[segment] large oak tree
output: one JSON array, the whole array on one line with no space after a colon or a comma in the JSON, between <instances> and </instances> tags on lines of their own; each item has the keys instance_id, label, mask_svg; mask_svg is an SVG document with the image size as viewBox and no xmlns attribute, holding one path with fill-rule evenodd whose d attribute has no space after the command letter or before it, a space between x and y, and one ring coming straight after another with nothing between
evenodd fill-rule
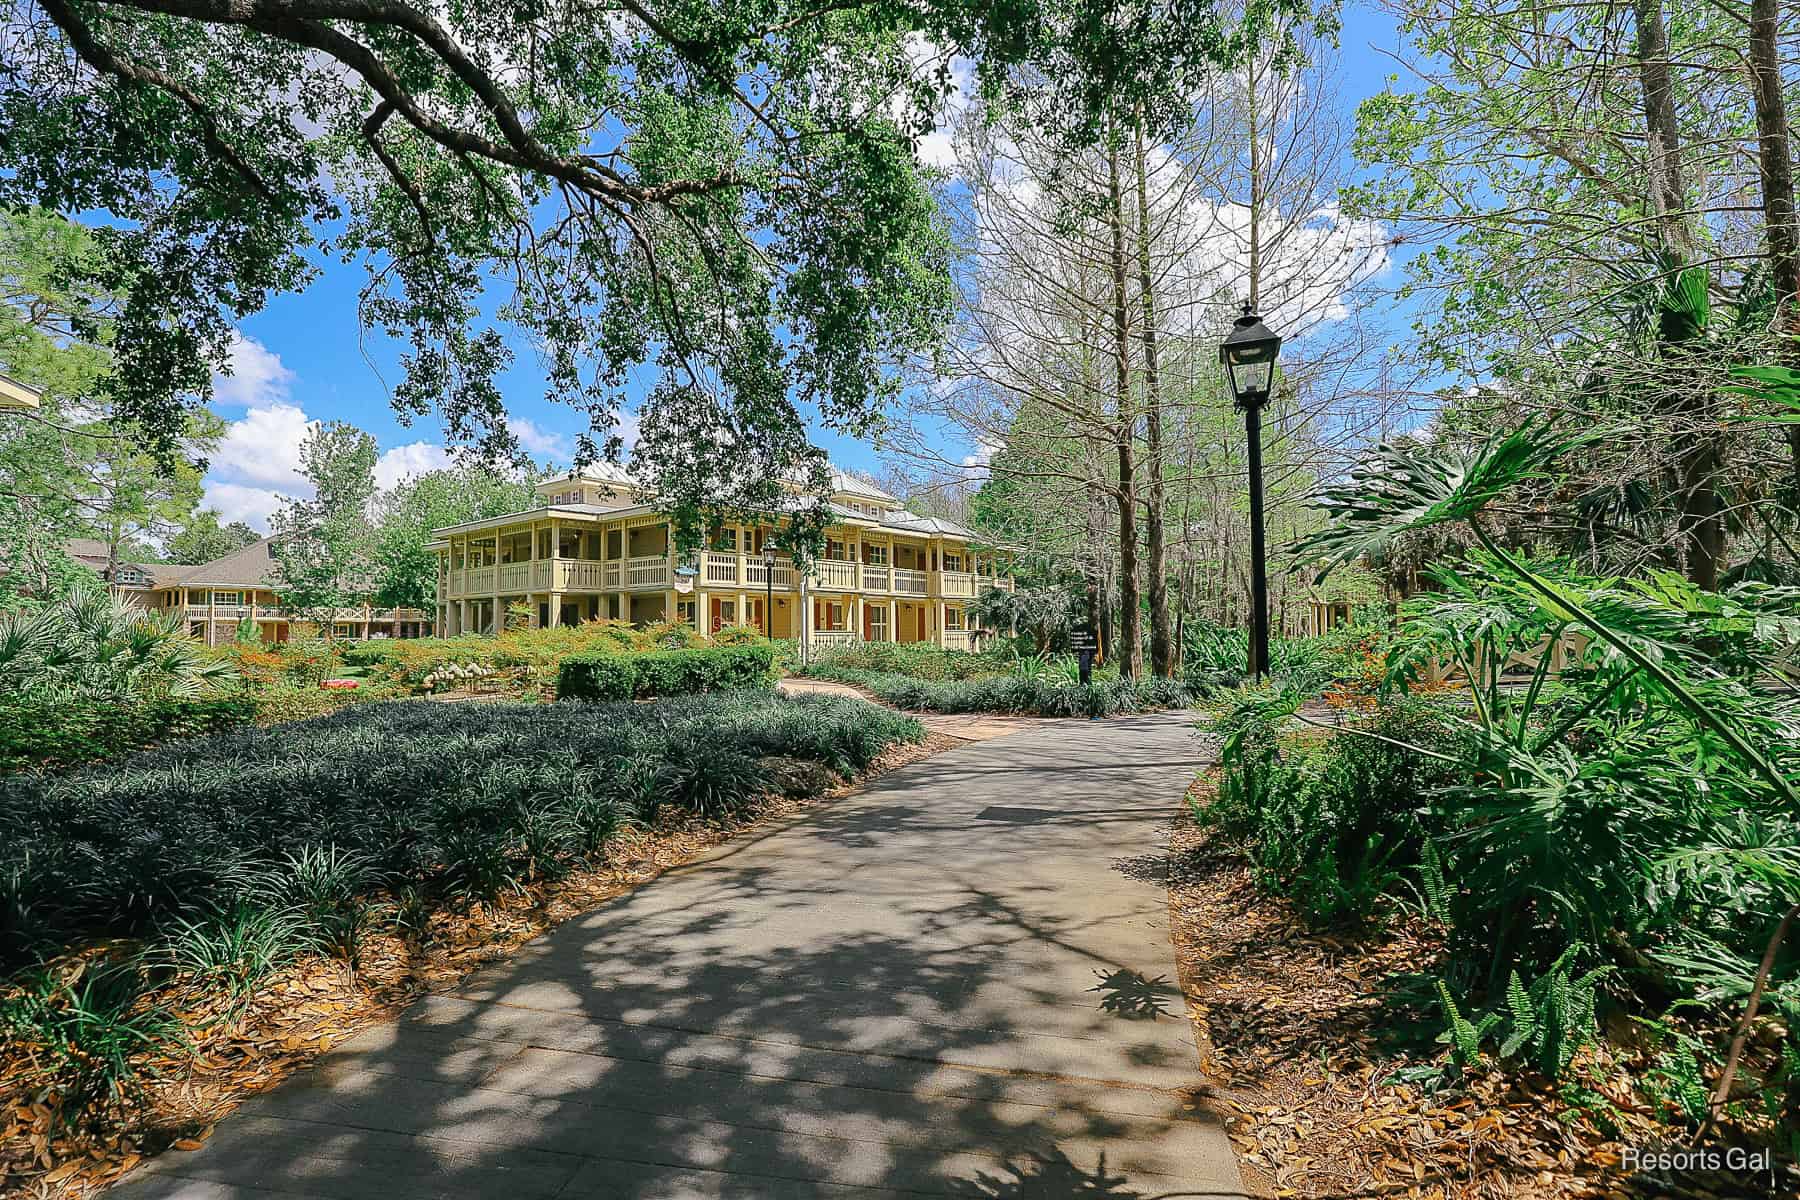
<instances>
[{"instance_id":1,"label":"large oak tree","mask_svg":"<svg viewBox=\"0 0 1800 1200\"><path fill-rule=\"evenodd\" d=\"M1258 26L1229 23L1210 0L1017 0L978 6L951 0L442 0L12 0L0 97L0 204L105 213L105 284L124 295L115 335L115 402L168 455L177 453L180 407L206 395L236 320L308 281L324 253L363 263L362 323L405 342L405 375L391 397L402 415L439 414L453 439L510 451L499 378L521 343L541 354L551 394L592 414L582 457L618 452L614 422L623 402L645 394L639 467L683 511L772 501L779 478L822 468L805 435L811 415L844 432L864 432L897 387L896 363L935 345L951 306L947 241L914 145L942 107L952 53L974 58L986 93L998 95L1011 68L1029 63L1059 82L1054 120L1077 141L1090 134L1109 101L1160 111ZM1303 0L1255 0L1251 10L1305 11Z\"/></svg>"}]
</instances>

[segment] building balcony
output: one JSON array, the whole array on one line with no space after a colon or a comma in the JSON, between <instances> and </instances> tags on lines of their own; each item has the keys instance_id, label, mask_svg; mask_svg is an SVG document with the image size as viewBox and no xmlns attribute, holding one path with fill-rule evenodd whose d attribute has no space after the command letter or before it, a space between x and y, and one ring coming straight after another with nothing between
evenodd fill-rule
<instances>
[{"instance_id":1,"label":"building balcony","mask_svg":"<svg viewBox=\"0 0 1800 1200\"><path fill-rule=\"evenodd\" d=\"M357 622L426 621L432 619L424 610L409 608L339 607L327 613L297 614L283 607L271 605L190 605L185 606L185 618L192 621L236 622L248 618L260 620L295 620L308 619Z\"/></svg>"},{"instance_id":2,"label":"building balcony","mask_svg":"<svg viewBox=\"0 0 1800 1200\"><path fill-rule=\"evenodd\" d=\"M614 560L545 559L447 571L438 578L441 598L447 601L533 593L626 591L669 587L673 576L669 560L661 554ZM955 600L971 600L990 587L1013 591L1012 579L965 571L929 571L840 560L817 560L806 583L809 591ZM788 558L769 563L761 555L711 551L701 554L695 564L695 585L704 592L738 587L748 591L773 590L792 593L800 590L800 574Z\"/></svg>"}]
</instances>

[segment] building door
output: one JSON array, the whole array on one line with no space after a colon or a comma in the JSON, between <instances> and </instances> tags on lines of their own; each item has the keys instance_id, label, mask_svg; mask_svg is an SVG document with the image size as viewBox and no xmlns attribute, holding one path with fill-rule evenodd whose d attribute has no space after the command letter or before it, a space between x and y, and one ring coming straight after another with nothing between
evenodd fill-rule
<instances>
[{"instance_id":1,"label":"building door","mask_svg":"<svg viewBox=\"0 0 1800 1200\"><path fill-rule=\"evenodd\" d=\"M921 605L916 608L917 620L917 640L922 642L929 640L928 627L928 614L925 606Z\"/></svg>"}]
</instances>

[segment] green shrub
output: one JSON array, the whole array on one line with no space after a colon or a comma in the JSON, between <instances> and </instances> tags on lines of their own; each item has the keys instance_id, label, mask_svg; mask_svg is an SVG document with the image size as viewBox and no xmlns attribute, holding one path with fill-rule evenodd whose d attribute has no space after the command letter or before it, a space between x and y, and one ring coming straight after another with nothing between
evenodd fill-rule
<instances>
[{"instance_id":1,"label":"green shrub","mask_svg":"<svg viewBox=\"0 0 1800 1200\"><path fill-rule=\"evenodd\" d=\"M908 675L919 679L936 681L961 680L1008 671L1013 663L1010 654L976 653L945 649L930 643L855 642L845 646L816 651L807 667L795 673L831 679L831 672L848 670Z\"/></svg>"},{"instance_id":2,"label":"green shrub","mask_svg":"<svg viewBox=\"0 0 1800 1200\"><path fill-rule=\"evenodd\" d=\"M212 732L248 723L256 716L256 701L245 697L218 697L199 699L151 699L138 702L66 701L54 703L0 703L0 773L28 767L57 767L97 760L174 739Z\"/></svg>"},{"instance_id":3,"label":"green shrub","mask_svg":"<svg viewBox=\"0 0 1800 1200\"><path fill-rule=\"evenodd\" d=\"M1085 686L1055 674L991 674L963 680L929 680L906 674L875 672L830 665L813 669L812 676L864 687L888 704L905 710L951 713L988 713L1051 716L1102 716L1161 708L1182 708L1192 702L1187 690L1179 681L1148 677L1132 680L1099 678Z\"/></svg>"},{"instance_id":4,"label":"green shrub","mask_svg":"<svg viewBox=\"0 0 1800 1200\"><path fill-rule=\"evenodd\" d=\"M452 705L415 701L363 706L279 729L248 727L173 743L121 762L55 775L17 774L0 782L0 958L19 960L84 935L186 938L181 922L217 931L227 915L247 908L298 914L300 932L314 944L353 958L374 897L407 893L416 907L494 898L528 880L549 877L597 851L613 830L662 810L692 808L703 817L733 811L756 793L762 756L777 755L823 763L845 774L864 766L889 745L924 736L916 720L841 696L782 697L763 690L676 697L656 702ZM235 961L230 952L195 951L192 962ZM238 939L274 938L274 932L245 930Z\"/></svg>"},{"instance_id":5,"label":"green shrub","mask_svg":"<svg viewBox=\"0 0 1800 1200\"><path fill-rule=\"evenodd\" d=\"M632 655L574 654L561 661L556 691L560 699L611 700L671 696L768 685L772 677L774 652L768 645L752 644L650 652Z\"/></svg>"},{"instance_id":6,"label":"green shrub","mask_svg":"<svg viewBox=\"0 0 1800 1200\"><path fill-rule=\"evenodd\" d=\"M1258 695L1247 698L1218 721L1214 731L1223 735L1220 785L1215 798L1197 809L1197 817L1243 842L1260 885L1292 898L1305 916L1318 923L1370 918L1403 877L1398 869L1420 863L1428 833L1423 799L1454 780L1458 764L1431 755L1455 748L1443 707L1416 699L1384 707L1336 737L1283 733L1292 704Z\"/></svg>"},{"instance_id":7,"label":"green shrub","mask_svg":"<svg viewBox=\"0 0 1800 1200\"><path fill-rule=\"evenodd\" d=\"M631 657L619 655L590 653L570 656L560 664L557 685L558 698L574 698L605 701L629 700L635 692L636 670Z\"/></svg>"}]
</instances>

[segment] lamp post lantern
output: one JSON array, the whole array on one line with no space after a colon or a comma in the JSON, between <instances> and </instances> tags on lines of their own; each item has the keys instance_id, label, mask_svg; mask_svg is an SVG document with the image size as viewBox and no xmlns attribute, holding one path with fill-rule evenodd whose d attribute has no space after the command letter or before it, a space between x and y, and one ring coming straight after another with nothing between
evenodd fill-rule
<instances>
[{"instance_id":1,"label":"lamp post lantern","mask_svg":"<svg viewBox=\"0 0 1800 1200\"><path fill-rule=\"evenodd\" d=\"M1263 512L1263 492L1260 427L1262 409L1271 395L1281 338L1266 327L1249 302L1244 303L1243 312L1219 347L1236 407L1245 413L1248 450L1252 572L1252 617L1249 670L1254 677L1267 677L1269 662L1269 609Z\"/></svg>"},{"instance_id":2,"label":"lamp post lantern","mask_svg":"<svg viewBox=\"0 0 1800 1200\"><path fill-rule=\"evenodd\" d=\"M761 553L765 568L766 597L763 618L766 640L772 643L772 582L776 559L776 548L772 539L765 539Z\"/></svg>"}]
</instances>

